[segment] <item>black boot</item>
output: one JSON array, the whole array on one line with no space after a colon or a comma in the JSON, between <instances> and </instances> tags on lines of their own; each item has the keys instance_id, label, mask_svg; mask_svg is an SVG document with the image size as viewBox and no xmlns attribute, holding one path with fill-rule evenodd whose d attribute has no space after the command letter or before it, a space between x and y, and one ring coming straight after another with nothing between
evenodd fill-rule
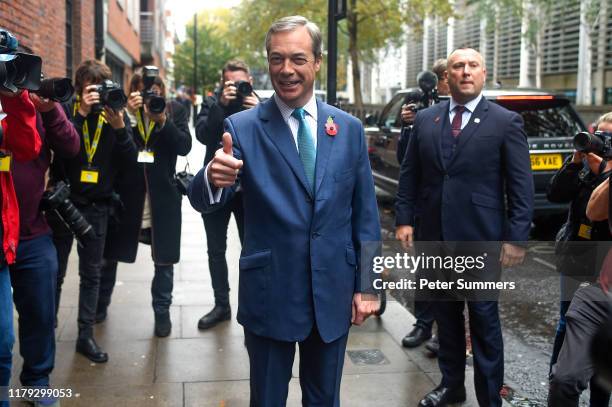
<instances>
[{"instance_id":1,"label":"black boot","mask_svg":"<svg viewBox=\"0 0 612 407\"><path fill-rule=\"evenodd\" d=\"M226 321L231 319L231 309L229 305L224 306L220 305L216 305L209 313L205 315L199 320L198 325L198 329L203 330L211 328L218 324L219 322Z\"/></svg>"},{"instance_id":2,"label":"black boot","mask_svg":"<svg viewBox=\"0 0 612 407\"><path fill-rule=\"evenodd\" d=\"M155 326L154 330L155 336L160 337L166 337L170 334L172 327L170 318L170 314L168 311L166 312L155 313Z\"/></svg>"},{"instance_id":3,"label":"black boot","mask_svg":"<svg viewBox=\"0 0 612 407\"><path fill-rule=\"evenodd\" d=\"M108 361L108 354L101 349L97 344L92 336L79 336L79 337L76 343L76 351L80 353L86 357L93 362L98 363L104 363Z\"/></svg>"}]
</instances>

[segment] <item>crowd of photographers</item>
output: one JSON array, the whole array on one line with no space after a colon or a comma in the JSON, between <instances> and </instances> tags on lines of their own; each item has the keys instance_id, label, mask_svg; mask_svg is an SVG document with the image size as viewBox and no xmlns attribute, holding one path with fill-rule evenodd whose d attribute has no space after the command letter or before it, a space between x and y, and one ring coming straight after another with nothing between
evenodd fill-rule
<instances>
[{"instance_id":1,"label":"crowd of photographers","mask_svg":"<svg viewBox=\"0 0 612 407\"><path fill-rule=\"evenodd\" d=\"M164 337L170 335L171 325L169 310L172 301L173 265L180 260L181 202L189 177L188 173L175 174L177 155L188 155L191 148L191 136L188 125L189 112L181 101L167 101L165 87L156 67L146 66L133 75L128 97L119 84L113 82L110 68L97 60L84 61L76 70L73 87L71 78L42 78L43 61L19 43L10 32L0 29L0 177L2 220L0 227L0 333L0 406L8 406L6 390L11 376L12 349L14 343L13 302L18 315L19 348L23 361L20 377L21 385L41 389L49 388L49 378L55 362L55 336L62 286L66 274L69 254L76 238L79 260L78 337L75 350L94 362L101 363L108 361L108 355L95 341L92 327L105 319L115 281L118 262L134 262L139 242L150 244L155 273L151 284L152 306L155 318L155 336ZM58 397L43 391L30 401L37 406L59 406Z\"/></svg>"}]
</instances>

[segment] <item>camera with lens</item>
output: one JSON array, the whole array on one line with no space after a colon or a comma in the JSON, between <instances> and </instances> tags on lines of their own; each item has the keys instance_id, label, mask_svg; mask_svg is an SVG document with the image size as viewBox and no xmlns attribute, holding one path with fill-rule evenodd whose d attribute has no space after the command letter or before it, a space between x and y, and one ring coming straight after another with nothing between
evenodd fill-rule
<instances>
[{"instance_id":1,"label":"camera with lens","mask_svg":"<svg viewBox=\"0 0 612 407\"><path fill-rule=\"evenodd\" d=\"M41 80L41 75L42 61L39 56L27 53L17 52L18 46L18 41L12 33L4 29L0 28L0 90L4 90L12 92L16 92L20 89L25 89L34 91L39 89Z\"/></svg>"},{"instance_id":2,"label":"camera with lens","mask_svg":"<svg viewBox=\"0 0 612 407\"><path fill-rule=\"evenodd\" d=\"M235 81L234 85L236 88L236 98L232 104L236 106L242 106L244 102L244 98L253 94L253 88L250 82L245 80Z\"/></svg>"},{"instance_id":3,"label":"camera with lens","mask_svg":"<svg viewBox=\"0 0 612 407\"><path fill-rule=\"evenodd\" d=\"M610 132L597 131L592 134L588 132L580 132L574 136L573 143L576 151L584 153L593 153L603 158L612 158L612 133Z\"/></svg>"},{"instance_id":4,"label":"camera with lens","mask_svg":"<svg viewBox=\"0 0 612 407\"><path fill-rule=\"evenodd\" d=\"M69 186L63 181L58 181L52 188L44 192L41 202L41 209L45 211L55 211L80 243L83 244L95 238L95 233L92 227L70 200L69 198L71 192Z\"/></svg>"},{"instance_id":5,"label":"camera with lens","mask_svg":"<svg viewBox=\"0 0 612 407\"><path fill-rule=\"evenodd\" d=\"M144 89L141 93L144 102L151 113L156 114L162 113L166 107L166 102L165 98L159 95L152 90L155 80L159 75L159 69L155 66L144 66L142 72L142 74Z\"/></svg>"},{"instance_id":6,"label":"camera with lens","mask_svg":"<svg viewBox=\"0 0 612 407\"><path fill-rule=\"evenodd\" d=\"M437 86L438 80L436 74L430 71L422 71L417 76L418 88L414 88L405 95L404 100L404 104L409 104L411 103L416 105L413 109L414 112L428 107L435 103L439 103L439 98L437 90Z\"/></svg>"},{"instance_id":7,"label":"camera with lens","mask_svg":"<svg viewBox=\"0 0 612 407\"><path fill-rule=\"evenodd\" d=\"M127 98L120 85L109 80L106 80L101 84L96 85L94 91L99 93L100 97L100 102L93 105L91 109L93 113L101 113L104 109L104 105L114 110L121 110L127 105Z\"/></svg>"},{"instance_id":8,"label":"camera with lens","mask_svg":"<svg viewBox=\"0 0 612 407\"><path fill-rule=\"evenodd\" d=\"M34 92L41 97L49 99L59 103L66 103L70 101L74 93L74 89L72 82L69 78L48 78L46 79L42 79L39 89Z\"/></svg>"}]
</instances>

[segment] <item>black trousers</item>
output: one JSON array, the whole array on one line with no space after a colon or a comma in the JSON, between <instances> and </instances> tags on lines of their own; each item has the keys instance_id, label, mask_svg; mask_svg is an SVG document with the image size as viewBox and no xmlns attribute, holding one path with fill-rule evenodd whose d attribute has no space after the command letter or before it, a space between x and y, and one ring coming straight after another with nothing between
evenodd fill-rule
<instances>
[{"instance_id":1,"label":"black trousers","mask_svg":"<svg viewBox=\"0 0 612 407\"><path fill-rule=\"evenodd\" d=\"M173 264L164 265L155 264L154 269L154 275L151 286L152 304L155 313L164 313L168 312L172 302L173 280ZM118 262L116 261L105 260L102 270L100 287L97 308L98 312L103 312L110 305L112 293L115 286Z\"/></svg>"},{"instance_id":2,"label":"black trousers","mask_svg":"<svg viewBox=\"0 0 612 407\"><path fill-rule=\"evenodd\" d=\"M594 370L590 355L590 345L596 333L608 318L610 311L610 301L599 285L595 284L586 287L580 288L575 295L566 314L566 328L565 337L557 360L552 369L549 393L548 405L556 407L578 406L580 394L586 389L594 374ZM606 392L603 388L591 389L591 407L608 407L610 398L610 392Z\"/></svg>"},{"instance_id":3,"label":"black trousers","mask_svg":"<svg viewBox=\"0 0 612 407\"><path fill-rule=\"evenodd\" d=\"M86 206L79 206L78 208L83 216L90 224L94 231L95 237L88 240L85 245L79 244L77 250L79 257L79 274L80 278L78 312L78 319L79 337L87 337L92 336L98 299L105 241L107 230L109 207L107 203L93 203ZM60 230L56 234L55 229L53 238L58 254L58 262L59 266L57 286L56 303L59 307L62 286L66 273L68 260L73 242L73 235Z\"/></svg>"},{"instance_id":4,"label":"black trousers","mask_svg":"<svg viewBox=\"0 0 612 407\"><path fill-rule=\"evenodd\" d=\"M229 305L229 293L228 268L225 256L227 245L227 233L230 217L233 212L236 222L240 240L242 244L244 236L244 214L242 198L242 193L238 192L234 196L224 207L212 213L206 214L202 214L207 238L208 254L208 262L215 299L215 304L224 306Z\"/></svg>"}]
</instances>

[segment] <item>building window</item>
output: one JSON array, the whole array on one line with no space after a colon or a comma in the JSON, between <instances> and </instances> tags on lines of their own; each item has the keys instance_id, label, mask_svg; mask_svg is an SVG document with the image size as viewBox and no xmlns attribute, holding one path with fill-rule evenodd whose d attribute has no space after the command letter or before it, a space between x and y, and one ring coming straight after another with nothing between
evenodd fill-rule
<instances>
[{"instance_id":1,"label":"building window","mask_svg":"<svg viewBox=\"0 0 612 407\"><path fill-rule=\"evenodd\" d=\"M124 65L122 61L114 55L107 50L105 58L106 65L110 68L112 75L112 81L119 84L123 89L124 85Z\"/></svg>"},{"instance_id":2,"label":"building window","mask_svg":"<svg viewBox=\"0 0 612 407\"><path fill-rule=\"evenodd\" d=\"M65 20L66 32L65 34L66 36L65 40L66 46L65 50L66 54L66 74L68 78L72 78L73 72L73 31L72 27L73 9L73 4L72 0L66 0L66 16Z\"/></svg>"}]
</instances>

